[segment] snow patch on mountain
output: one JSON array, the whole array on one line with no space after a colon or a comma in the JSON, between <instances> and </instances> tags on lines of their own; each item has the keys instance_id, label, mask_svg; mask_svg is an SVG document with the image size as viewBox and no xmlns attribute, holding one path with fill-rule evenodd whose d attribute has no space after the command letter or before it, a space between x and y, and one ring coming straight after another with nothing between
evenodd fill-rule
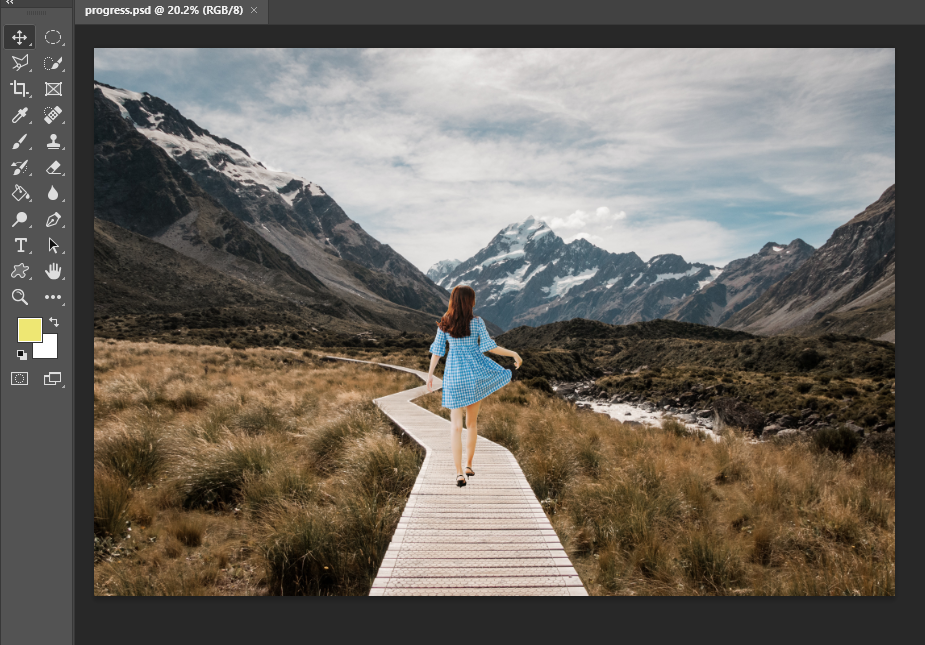
<instances>
[{"instance_id":1,"label":"snow patch on mountain","mask_svg":"<svg viewBox=\"0 0 925 645\"><path fill-rule=\"evenodd\" d=\"M163 113L152 114L141 105L144 95L135 92L96 85L106 97L118 105L123 118L132 122L137 130L173 157L181 157L189 153L196 159L203 161L212 169L243 185L256 185L278 194L292 206L300 185L305 185L313 196L326 195L319 185L306 181L301 177L292 173L270 170L241 150L217 141L214 137L194 134L189 138L165 132L159 128L165 117ZM132 117L124 104L127 100L137 102L137 108L145 117L145 122L140 123Z\"/></svg>"},{"instance_id":2,"label":"snow patch on mountain","mask_svg":"<svg viewBox=\"0 0 925 645\"><path fill-rule=\"evenodd\" d=\"M675 273L656 274L656 278L652 284L656 284L667 279L677 279L692 276L698 273L702 270L702 267L695 266L685 272Z\"/></svg>"},{"instance_id":3,"label":"snow patch on mountain","mask_svg":"<svg viewBox=\"0 0 925 645\"><path fill-rule=\"evenodd\" d=\"M552 298L566 294L569 290L578 285L582 284L596 275L600 268L595 267L574 275L571 270L564 276L555 278L552 285L548 287L542 287L542 291L547 294L546 298Z\"/></svg>"},{"instance_id":4,"label":"snow patch on mountain","mask_svg":"<svg viewBox=\"0 0 925 645\"><path fill-rule=\"evenodd\" d=\"M698 281L698 290L717 279L724 269L718 268L714 268L710 270L710 275L706 279Z\"/></svg>"}]
</instances>

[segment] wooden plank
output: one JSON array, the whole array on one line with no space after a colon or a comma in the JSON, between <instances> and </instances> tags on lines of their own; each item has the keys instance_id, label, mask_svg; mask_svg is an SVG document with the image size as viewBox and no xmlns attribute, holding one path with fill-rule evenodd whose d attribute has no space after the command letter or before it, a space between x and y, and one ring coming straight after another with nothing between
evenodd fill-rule
<instances>
[{"instance_id":1,"label":"wooden plank","mask_svg":"<svg viewBox=\"0 0 925 645\"><path fill-rule=\"evenodd\" d=\"M423 386L375 399L376 404L403 433L425 450L424 462L371 589L370 596L419 595L449 595L530 596L537 595L588 596L538 500L511 452L481 436L477 438L474 466L475 474L464 487L456 486L450 444L450 422L412 403L415 399L428 393ZM426 381L427 373L410 368L326 355L325 359L367 364L411 373ZM435 390L442 386L441 379L434 377ZM463 430L463 446L467 439Z\"/></svg>"}]
</instances>

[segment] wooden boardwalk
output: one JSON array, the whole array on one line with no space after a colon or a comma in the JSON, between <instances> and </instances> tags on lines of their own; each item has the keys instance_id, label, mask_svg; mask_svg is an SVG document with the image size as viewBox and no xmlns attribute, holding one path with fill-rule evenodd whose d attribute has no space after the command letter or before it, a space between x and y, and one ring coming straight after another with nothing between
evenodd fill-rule
<instances>
[{"instance_id":1,"label":"wooden boardwalk","mask_svg":"<svg viewBox=\"0 0 925 645\"><path fill-rule=\"evenodd\" d=\"M410 402L428 393L425 385L374 400L377 406L410 438L423 448L426 455L408 501L372 587L370 596L484 595L489 596L584 596L588 595L520 467L508 449L479 436L473 466L475 474L464 488L456 487L450 442L450 422ZM371 364L412 373L426 382L427 373L404 367L330 356L324 358ZM435 390L441 386L440 378L434 377Z\"/></svg>"}]
</instances>

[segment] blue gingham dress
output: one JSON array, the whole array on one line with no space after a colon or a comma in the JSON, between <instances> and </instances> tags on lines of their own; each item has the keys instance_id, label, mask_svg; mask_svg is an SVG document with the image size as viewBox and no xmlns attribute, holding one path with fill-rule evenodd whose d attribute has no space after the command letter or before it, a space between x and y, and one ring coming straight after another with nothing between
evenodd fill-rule
<instances>
[{"instance_id":1,"label":"blue gingham dress","mask_svg":"<svg viewBox=\"0 0 925 645\"><path fill-rule=\"evenodd\" d=\"M456 339L439 328L434 343L430 347L430 352L439 356L445 356L447 340L450 349L443 375L442 386L442 406L451 409L461 408L476 403L510 382L513 373L482 354L498 346L490 337L484 322L481 318L475 317L470 322L470 336Z\"/></svg>"}]
</instances>

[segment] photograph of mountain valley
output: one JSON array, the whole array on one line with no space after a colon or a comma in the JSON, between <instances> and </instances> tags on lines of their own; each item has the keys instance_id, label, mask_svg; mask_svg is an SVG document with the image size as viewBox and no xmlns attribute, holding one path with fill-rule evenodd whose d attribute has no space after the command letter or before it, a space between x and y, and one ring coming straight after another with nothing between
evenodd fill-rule
<instances>
[{"instance_id":1,"label":"photograph of mountain valley","mask_svg":"<svg viewBox=\"0 0 925 645\"><path fill-rule=\"evenodd\" d=\"M94 595L228 595L895 596L895 49L568 49L95 49L94 80ZM459 285L475 290L474 309L496 344L523 359L483 353L512 374L511 382L487 396L459 436L439 383L454 346L436 363L434 390L426 387L438 325ZM478 435L471 472L456 480L450 437Z\"/></svg>"}]
</instances>

